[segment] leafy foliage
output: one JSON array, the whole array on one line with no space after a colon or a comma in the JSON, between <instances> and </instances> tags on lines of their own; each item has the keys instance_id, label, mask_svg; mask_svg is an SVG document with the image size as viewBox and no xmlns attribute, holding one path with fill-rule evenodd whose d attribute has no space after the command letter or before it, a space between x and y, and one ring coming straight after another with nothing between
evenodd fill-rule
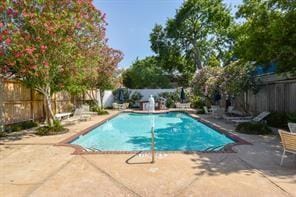
<instances>
[{"instance_id":1,"label":"leafy foliage","mask_svg":"<svg viewBox=\"0 0 296 197\"><path fill-rule=\"evenodd\" d=\"M102 109L100 109L102 108L97 105L96 105L91 107L91 111L96 112L97 112L98 115L105 115L109 114L109 112Z\"/></svg>"},{"instance_id":2,"label":"leafy foliage","mask_svg":"<svg viewBox=\"0 0 296 197\"><path fill-rule=\"evenodd\" d=\"M264 135L271 134L272 132L272 131L266 124L262 123L257 123L250 122L246 123L242 123L240 124L236 127L236 131L241 133L257 135Z\"/></svg>"},{"instance_id":3,"label":"leafy foliage","mask_svg":"<svg viewBox=\"0 0 296 197\"><path fill-rule=\"evenodd\" d=\"M108 115L110 113L108 112L109 111L103 110L100 108L101 109L97 111L97 114L100 115Z\"/></svg>"},{"instance_id":4,"label":"leafy foliage","mask_svg":"<svg viewBox=\"0 0 296 197\"><path fill-rule=\"evenodd\" d=\"M6 137L7 135L4 131L0 131L0 139L2 137Z\"/></svg>"},{"instance_id":5,"label":"leafy foliage","mask_svg":"<svg viewBox=\"0 0 296 197\"><path fill-rule=\"evenodd\" d=\"M143 95L142 96L140 92L134 92L130 97L129 104L130 106L135 107L139 107L139 101L142 99Z\"/></svg>"},{"instance_id":6,"label":"leafy foliage","mask_svg":"<svg viewBox=\"0 0 296 197\"><path fill-rule=\"evenodd\" d=\"M171 108L175 107L175 103L178 102L180 102L180 92L179 94L176 90L176 92L165 92L158 95L158 96L166 99L166 106L167 108Z\"/></svg>"},{"instance_id":7,"label":"leafy foliage","mask_svg":"<svg viewBox=\"0 0 296 197\"><path fill-rule=\"evenodd\" d=\"M268 125L277 128L288 129L288 122L295 122L296 124L296 113L292 113L278 112L271 112L266 119Z\"/></svg>"},{"instance_id":8,"label":"leafy foliage","mask_svg":"<svg viewBox=\"0 0 296 197\"><path fill-rule=\"evenodd\" d=\"M5 132L14 132L23 130L28 129L35 127L39 126L38 125L36 122L30 121L26 121L22 122L9 125L6 125L5 128Z\"/></svg>"},{"instance_id":9,"label":"leafy foliage","mask_svg":"<svg viewBox=\"0 0 296 197\"><path fill-rule=\"evenodd\" d=\"M235 48L235 53L237 57L246 61L254 61L258 64L267 66L272 62L277 64L278 72L290 72L296 74L296 68L295 64L296 60L296 5L295 1L269 0L245 0L243 5L240 6L236 16L242 18L244 22L234 29L234 36L236 41Z\"/></svg>"},{"instance_id":10,"label":"leafy foliage","mask_svg":"<svg viewBox=\"0 0 296 197\"><path fill-rule=\"evenodd\" d=\"M89 105L91 113L92 112L97 112L98 115L102 115L109 114L108 111L103 110L101 107L101 106L98 105L97 102L94 101L94 100L90 100L85 102L88 106Z\"/></svg>"},{"instance_id":11,"label":"leafy foliage","mask_svg":"<svg viewBox=\"0 0 296 197\"><path fill-rule=\"evenodd\" d=\"M204 68L197 72L196 73L193 79L191 84L193 91L194 94L196 95L200 95L209 96L213 95L216 90L219 89L222 79L223 68L221 67L204 67Z\"/></svg>"},{"instance_id":12,"label":"leafy foliage","mask_svg":"<svg viewBox=\"0 0 296 197\"><path fill-rule=\"evenodd\" d=\"M205 100L211 102L217 93L223 94L227 94L230 96L234 97L239 95L245 91L252 90L255 94L259 89L260 85L260 81L252 75L254 68L252 64L241 61L235 61L224 67L204 67L201 71L197 72L192 81L191 86L192 84L193 94L196 95L205 96L206 98ZM237 103L246 113L247 111L244 104L238 101L237 100Z\"/></svg>"},{"instance_id":13,"label":"leafy foliage","mask_svg":"<svg viewBox=\"0 0 296 197\"><path fill-rule=\"evenodd\" d=\"M163 70L167 72L170 76L179 77L178 84L183 86L187 86L189 80L192 76L195 71L195 65L191 62L186 60L184 55L181 54L181 50L178 46L173 43L172 39L168 38L168 34L167 29L159 25L155 25L150 35L151 48L157 55L156 57L157 63Z\"/></svg>"},{"instance_id":14,"label":"leafy foliage","mask_svg":"<svg viewBox=\"0 0 296 197\"><path fill-rule=\"evenodd\" d=\"M122 91L123 91L123 96L124 102L127 102L129 100L130 96L130 91L126 88L119 88L117 89L116 89L112 92L114 99L115 102L119 103L120 101L119 96L120 96L119 92Z\"/></svg>"},{"instance_id":15,"label":"leafy foliage","mask_svg":"<svg viewBox=\"0 0 296 197\"><path fill-rule=\"evenodd\" d=\"M204 99L200 96L192 96L190 99L191 104L193 108L194 108L202 109L203 111L203 106L205 106L205 104Z\"/></svg>"},{"instance_id":16,"label":"leafy foliage","mask_svg":"<svg viewBox=\"0 0 296 197\"><path fill-rule=\"evenodd\" d=\"M294 1L269 0L245 0L236 13L237 18L242 19L235 25L229 11L220 0L189 0L184 2L173 18L169 18L165 26L155 25L150 35L151 48L157 55L157 60L160 66L168 72L180 74L183 78L183 85L190 81L196 68L200 69L207 66L211 67L215 67L228 65L231 61L239 59L239 63L232 64L228 69L227 75L234 71L231 77L235 78L235 74L239 71L238 67L242 68L242 72L246 72L250 74L253 68L257 65L267 66L271 63L276 63L278 72L285 72L296 73L295 59L296 43L296 5ZM238 93L237 86L233 83L228 83L225 88L230 92ZM253 79L249 77L245 83L238 83L244 89L250 87ZM234 80L244 82L243 78ZM211 84L216 83L213 80ZM256 93L256 86L254 90Z\"/></svg>"},{"instance_id":17,"label":"leafy foliage","mask_svg":"<svg viewBox=\"0 0 296 197\"><path fill-rule=\"evenodd\" d=\"M39 127L37 130L36 134L41 136L52 135L62 134L68 132L69 130L65 128L61 125L60 121L56 120L54 120L52 126L47 126Z\"/></svg>"},{"instance_id":18,"label":"leafy foliage","mask_svg":"<svg viewBox=\"0 0 296 197\"><path fill-rule=\"evenodd\" d=\"M4 22L3 26L5 30L0 33L10 41L1 44L4 55L1 62L4 66L2 71L11 72L21 78L24 83L34 88L43 93L46 86L50 87L50 94L61 89L68 82L68 77L75 72L77 67L73 64L78 56L78 47L75 42L75 38L76 26L79 19L75 18L71 20L72 15L76 12L80 14L85 14L82 9L78 10L75 4L71 7L66 7L66 1L48 1L30 2L26 3L22 1L7 1L8 3L4 3L4 11L1 16Z\"/></svg>"},{"instance_id":19,"label":"leafy foliage","mask_svg":"<svg viewBox=\"0 0 296 197\"><path fill-rule=\"evenodd\" d=\"M214 94L218 90L226 93L233 96L236 96L245 91L250 89L257 93L260 81L252 75L254 69L253 64L237 61L231 63L224 67L206 67L201 70L197 72L192 81L192 85L194 93L198 95L203 94L206 96L210 96Z\"/></svg>"},{"instance_id":20,"label":"leafy foliage","mask_svg":"<svg viewBox=\"0 0 296 197\"><path fill-rule=\"evenodd\" d=\"M104 90L109 89L114 89L116 81L114 73L115 73L117 65L123 58L121 51L114 50L106 46L99 51L104 53L97 57L88 57L93 62L83 68L81 73L82 77L76 83L78 82L78 87L77 92L86 92L91 99L96 102L95 95L91 94L91 91L86 90L95 90L100 89L101 100L103 97ZM100 55L98 54L94 54L95 56Z\"/></svg>"},{"instance_id":21,"label":"leafy foliage","mask_svg":"<svg viewBox=\"0 0 296 197\"><path fill-rule=\"evenodd\" d=\"M232 41L228 35L232 25L232 18L229 11L221 0L189 0L184 2L180 9L178 9L174 18L168 19L166 26L156 25L150 35L151 47L154 52L159 56L161 66L168 70L176 70L190 78L191 78L196 69L200 69L205 65L211 64L215 66L227 61L230 57L229 53L229 49L232 45Z\"/></svg>"},{"instance_id":22,"label":"leafy foliage","mask_svg":"<svg viewBox=\"0 0 296 197\"><path fill-rule=\"evenodd\" d=\"M259 79L255 78L253 75L254 70L254 66L248 62L247 63L240 61L235 61L223 68L221 79L222 80L220 86L223 91L228 93L229 95L236 96L245 91L249 90L253 90L254 94L258 92L260 83Z\"/></svg>"},{"instance_id":23,"label":"leafy foliage","mask_svg":"<svg viewBox=\"0 0 296 197\"><path fill-rule=\"evenodd\" d=\"M171 87L169 77L163 70L162 68L158 66L157 61L155 57L147 57L147 58L140 60L136 60L122 75L123 79L123 83L125 87L136 89L147 88L167 88Z\"/></svg>"},{"instance_id":24,"label":"leafy foliage","mask_svg":"<svg viewBox=\"0 0 296 197\"><path fill-rule=\"evenodd\" d=\"M1 57L0 61L1 69L1 74L5 76L12 75L17 78L21 79L23 83L43 94L47 105L45 110L47 117L48 123L50 126L54 117L51 107L51 95L56 92L62 90L67 90L75 93L100 86L105 87L109 77L122 57L122 53L107 46L107 40L105 37L105 15L95 8L89 0L70 1L64 0L59 0L45 1L41 0L39 1L4 1L0 7L1 12L0 33L0 49Z\"/></svg>"}]
</instances>

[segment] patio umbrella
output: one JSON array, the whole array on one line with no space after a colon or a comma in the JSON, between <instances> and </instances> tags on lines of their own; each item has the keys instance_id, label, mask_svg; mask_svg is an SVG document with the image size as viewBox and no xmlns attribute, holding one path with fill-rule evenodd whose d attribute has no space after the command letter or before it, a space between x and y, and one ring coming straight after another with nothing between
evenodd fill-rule
<instances>
[{"instance_id":1,"label":"patio umbrella","mask_svg":"<svg viewBox=\"0 0 296 197\"><path fill-rule=\"evenodd\" d=\"M119 92L119 97L118 98L120 103L123 103L124 101L124 94L123 89L120 89Z\"/></svg>"},{"instance_id":2,"label":"patio umbrella","mask_svg":"<svg viewBox=\"0 0 296 197\"><path fill-rule=\"evenodd\" d=\"M180 98L182 102L183 103L186 98L184 88L181 89Z\"/></svg>"}]
</instances>

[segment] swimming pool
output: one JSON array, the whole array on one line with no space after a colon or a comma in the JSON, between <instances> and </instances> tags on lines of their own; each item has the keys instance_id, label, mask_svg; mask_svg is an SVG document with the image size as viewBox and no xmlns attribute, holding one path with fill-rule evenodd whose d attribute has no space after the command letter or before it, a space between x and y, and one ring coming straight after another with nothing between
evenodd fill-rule
<instances>
[{"instance_id":1,"label":"swimming pool","mask_svg":"<svg viewBox=\"0 0 296 197\"><path fill-rule=\"evenodd\" d=\"M155 149L159 151L217 151L223 148L225 145L234 143L234 140L198 121L185 113L177 112L167 112L169 113L153 114L129 113L122 113L109 120L88 132L84 135L81 135L69 143L80 146L87 150L94 151L141 151L150 150L151 142L151 127L154 126L155 138Z\"/></svg>"}]
</instances>

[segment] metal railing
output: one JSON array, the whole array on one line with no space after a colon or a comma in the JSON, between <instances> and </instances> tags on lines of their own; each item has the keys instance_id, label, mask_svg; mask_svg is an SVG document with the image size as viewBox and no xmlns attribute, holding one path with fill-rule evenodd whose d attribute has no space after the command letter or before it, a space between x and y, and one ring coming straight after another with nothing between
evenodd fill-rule
<instances>
[{"instance_id":1,"label":"metal railing","mask_svg":"<svg viewBox=\"0 0 296 197\"><path fill-rule=\"evenodd\" d=\"M151 130L151 152L152 158L151 163L154 163L155 161L155 148L154 133L154 127L152 127Z\"/></svg>"}]
</instances>

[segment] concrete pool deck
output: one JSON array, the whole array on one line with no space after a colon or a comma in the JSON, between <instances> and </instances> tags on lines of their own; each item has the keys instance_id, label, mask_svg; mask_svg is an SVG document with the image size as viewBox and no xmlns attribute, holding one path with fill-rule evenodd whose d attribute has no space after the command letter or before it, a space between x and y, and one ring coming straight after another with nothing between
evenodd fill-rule
<instances>
[{"instance_id":1,"label":"concrete pool deck","mask_svg":"<svg viewBox=\"0 0 296 197\"><path fill-rule=\"evenodd\" d=\"M69 126L70 132L61 135L41 137L29 134L15 138L1 140L0 151L0 196L134 196L296 196L296 159L292 154L285 159L283 167L279 165L282 151L278 136L264 136L236 134L243 139L252 143L254 145L241 145L233 147L235 153L197 153L193 154L175 153L170 154L162 153L156 153L156 163L150 164L150 154L140 154L127 161L134 154L111 154L73 155L74 149L70 147L59 146L55 145L86 128L119 112L111 111L109 115L93 117L91 121ZM232 132L234 128L232 124L228 124L221 120L213 119L207 116L202 117Z\"/></svg>"}]
</instances>

